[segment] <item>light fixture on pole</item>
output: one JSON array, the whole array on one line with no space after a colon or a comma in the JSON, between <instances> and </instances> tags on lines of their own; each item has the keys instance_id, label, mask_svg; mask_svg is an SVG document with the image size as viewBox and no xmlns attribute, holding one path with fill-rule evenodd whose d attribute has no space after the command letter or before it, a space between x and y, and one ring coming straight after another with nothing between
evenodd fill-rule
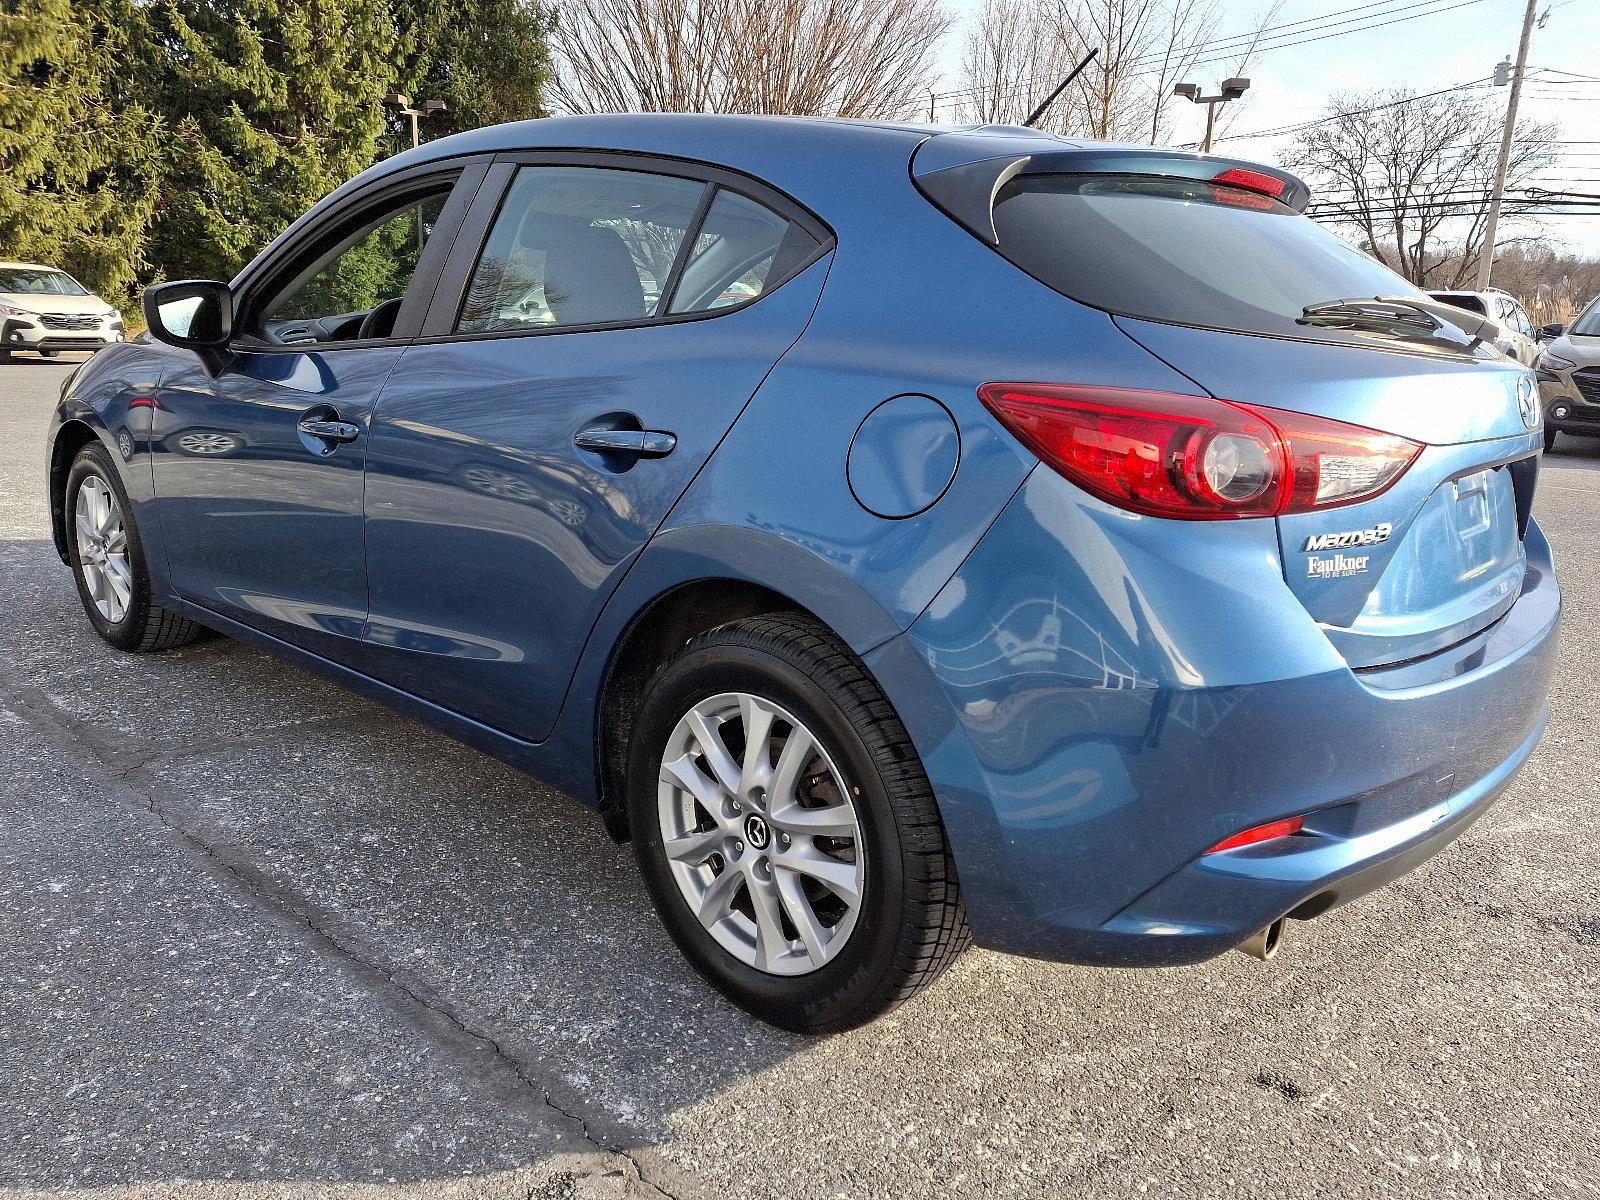
<instances>
[{"instance_id":1,"label":"light fixture on pole","mask_svg":"<svg viewBox=\"0 0 1600 1200\"><path fill-rule=\"evenodd\" d=\"M419 121L436 113L447 110L445 102L438 100L427 100L414 107L408 95L396 92L385 95L383 102L386 106L392 108L400 115L409 118L409 124L412 148L416 147L420 144Z\"/></svg>"},{"instance_id":2,"label":"light fixture on pole","mask_svg":"<svg viewBox=\"0 0 1600 1200\"><path fill-rule=\"evenodd\" d=\"M1201 152L1210 153L1212 146L1218 106L1238 99L1250 88L1251 80L1243 77L1234 77L1223 81L1219 94L1211 96L1202 95L1201 86L1191 83L1179 83L1174 86L1173 95L1185 98L1196 104L1203 104L1207 106L1206 130Z\"/></svg>"}]
</instances>

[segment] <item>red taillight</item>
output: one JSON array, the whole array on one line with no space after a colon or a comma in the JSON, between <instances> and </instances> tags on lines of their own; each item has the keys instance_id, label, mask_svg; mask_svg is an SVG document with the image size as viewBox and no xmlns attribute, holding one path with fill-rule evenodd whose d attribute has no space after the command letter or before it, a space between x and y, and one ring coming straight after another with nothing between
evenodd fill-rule
<instances>
[{"instance_id":1,"label":"red taillight","mask_svg":"<svg viewBox=\"0 0 1600 1200\"><path fill-rule=\"evenodd\" d=\"M1253 192L1276 199L1281 199L1288 187L1287 181L1264 173L1240 168L1231 168L1214 176L1211 182Z\"/></svg>"},{"instance_id":2,"label":"red taillight","mask_svg":"<svg viewBox=\"0 0 1600 1200\"><path fill-rule=\"evenodd\" d=\"M1298 833L1303 828L1304 818L1296 816L1267 823L1248 829L1223 840L1209 848L1205 853L1209 854L1238 848Z\"/></svg>"},{"instance_id":3,"label":"red taillight","mask_svg":"<svg viewBox=\"0 0 1600 1200\"><path fill-rule=\"evenodd\" d=\"M1045 462L1073 482L1114 505L1149 515L1194 520L1271 516L1334 506L1376 496L1392 484L1419 454L1422 446L1403 438L1323 418L1195 396L1116 388L1063 385L990 383L977 389L981 400L1007 428Z\"/></svg>"}]
</instances>

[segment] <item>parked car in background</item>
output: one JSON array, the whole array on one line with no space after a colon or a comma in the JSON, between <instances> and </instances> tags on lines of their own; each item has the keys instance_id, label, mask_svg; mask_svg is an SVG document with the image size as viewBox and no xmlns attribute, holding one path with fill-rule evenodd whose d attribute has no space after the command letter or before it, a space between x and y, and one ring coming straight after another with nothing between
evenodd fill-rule
<instances>
[{"instance_id":1,"label":"parked car in background","mask_svg":"<svg viewBox=\"0 0 1600 1200\"><path fill-rule=\"evenodd\" d=\"M1552 449L1558 433L1580 436L1600 437L1600 297L1596 297L1568 326L1552 325L1544 327L1553 336L1544 346L1537 363L1537 373L1545 417L1545 448Z\"/></svg>"},{"instance_id":2,"label":"parked car in background","mask_svg":"<svg viewBox=\"0 0 1600 1200\"><path fill-rule=\"evenodd\" d=\"M1525 366L1533 366L1540 352L1539 335L1524 307L1516 297L1499 289L1491 289L1485 292L1457 290L1429 292L1433 298L1495 323L1499 328L1497 335L1491 339L1501 351Z\"/></svg>"},{"instance_id":3,"label":"parked car in background","mask_svg":"<svg viewBox=\"0 0 1600 1200\"><path fill-rule=\"evenodd\" d=\"M46 445L54 537L95 635L132 653L179 646L208 626L273 651L449 732L590 804L634 853L661 920L693 966L734 1001L784 1028L832 1032L866 1021L925 988L966 946L1113 967L1191 964L1234 948L1270 957L1289 919L1315 919L1426 861L1484 813L1532 751L1545 724L1561 602L1549 547L1531 511L1542 444L1533 373L1419 305L1441 306L1304 215L1309 189L1282 170L1221 158L1063 139L1029 130L660 114L553 118L460 133L385 160L322 200L232 281L168 282L145 294L150 336L97 356L66 387Z\"/></svg>"},{"instance_id":4,"label":"parked car in background","mask_svg":"<svg viewBox=\"0 0 1600 1200\"><path fill-rule=\"evenodd\" d=\"M45 265L15 262L0 262L0 362L19 351L30 351L51 359L63 351L92 351L124 339L124 321L116 309L65 272Z\"/></svg>"}]
</instances>

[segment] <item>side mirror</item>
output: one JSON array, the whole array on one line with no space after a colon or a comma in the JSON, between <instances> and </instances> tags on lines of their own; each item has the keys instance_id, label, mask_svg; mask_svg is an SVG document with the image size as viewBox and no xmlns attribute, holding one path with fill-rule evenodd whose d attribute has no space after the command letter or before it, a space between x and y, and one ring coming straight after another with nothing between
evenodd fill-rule
<instances>
[{"instance_id":1,"label":"side mirror","mask_svg":"<svg viewBox=\"0 0 1600 1200\"><path fill-rule=\"evenodd\" d=\"M1566 332L1566 326L1560 322L1544 324L1539 331L1540 340L1552 340L1560 337Z\"/></svg>"},{"instance_id":2,"label":"side mirror","mask_svg":"<svg viewBox=\"0 0 1600 1200\"><path fill-rule=\"evenodd\" d=\"M155 285L145 291L142 301L143 315L152 336L163 343L183 348L202 350L224 348L231 338L233 322L233 301L228 284L207 280L184 280Z\"/></svg>"}]
</instances>

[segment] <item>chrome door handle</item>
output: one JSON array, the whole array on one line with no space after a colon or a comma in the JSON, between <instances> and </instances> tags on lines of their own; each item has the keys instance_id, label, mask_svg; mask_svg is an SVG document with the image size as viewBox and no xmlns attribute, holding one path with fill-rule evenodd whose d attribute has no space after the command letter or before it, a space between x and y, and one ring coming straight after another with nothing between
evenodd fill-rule
<instances>
[{"instance_id":1,"label":"chrome door handle","mask_svg":"<svg viewBox=\"0 0 1600 1200\"><path fill-rule=\"evenodd\" d=\"M618 453L641 457L662 457L671 453L676 445L675 435L667 431L614 429L600 430L582 430L572 438L574 445L581 449L602 453Z\"/></svg>"},{"instance_id":2,"label":"chrome door handle","mask_svg":"<svg viewBox=\"0 0 1600 1200\"><path fill-rule=\"evenodd\" d=\"M299 421L298 428L301 433L329 442L338 443L346 443L358 440L362 429L356 424L340 420L307 417Z\"/></svg>"}]
</instances>

